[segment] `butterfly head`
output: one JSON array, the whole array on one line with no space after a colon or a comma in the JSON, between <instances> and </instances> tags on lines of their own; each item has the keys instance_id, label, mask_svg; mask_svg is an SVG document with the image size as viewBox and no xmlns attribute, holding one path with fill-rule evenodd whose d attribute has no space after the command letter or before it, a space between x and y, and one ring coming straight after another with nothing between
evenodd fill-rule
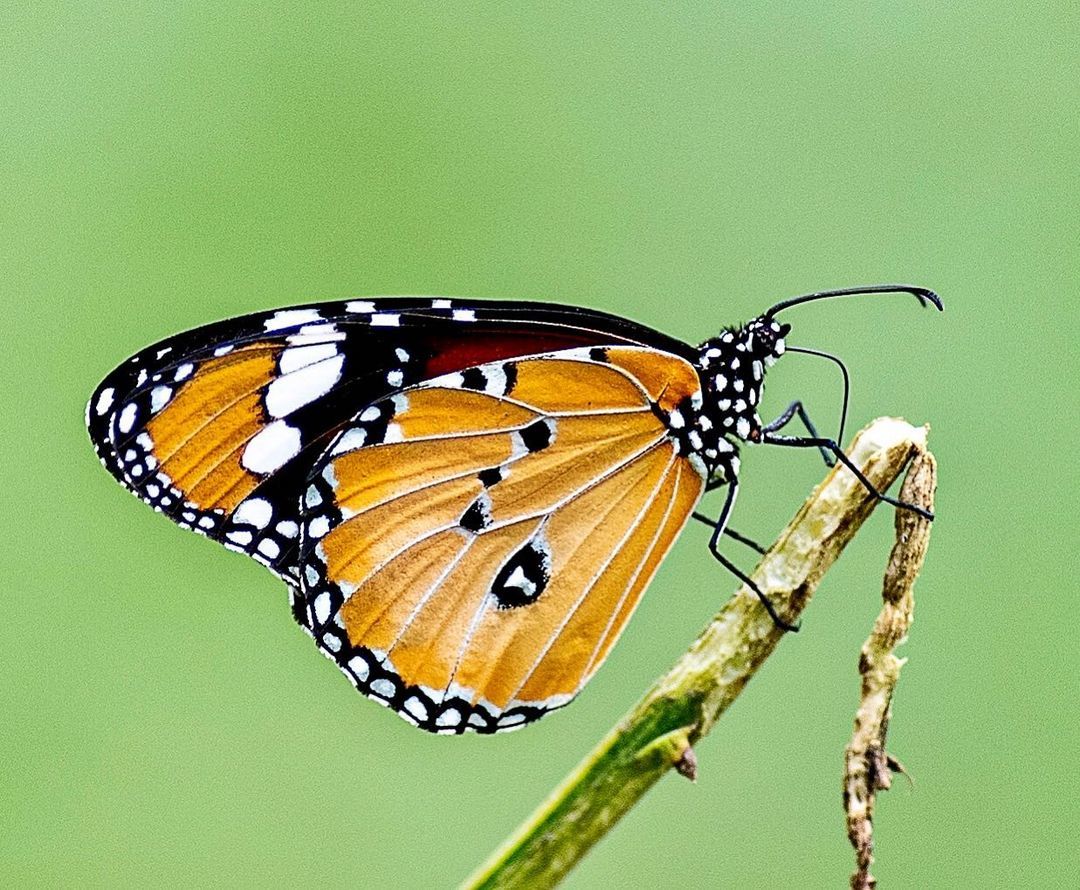
<instances>
[{"instance_id":1,"label":"butterfly head","mask_svg":"<svg viewBox=\"0 0 1080 890\"><path fill-rule=\"evenodd\" d=\"M758 413L766 370L785 352L785 338L791 327L763 315L739 328L726 329L719 335L706 341L699 347L697 365L703 388L702 418L706 427L716 429L721 435L734 436L743 441L756 441L761 432L761 422Z\"/></svg>"}]
</instances>

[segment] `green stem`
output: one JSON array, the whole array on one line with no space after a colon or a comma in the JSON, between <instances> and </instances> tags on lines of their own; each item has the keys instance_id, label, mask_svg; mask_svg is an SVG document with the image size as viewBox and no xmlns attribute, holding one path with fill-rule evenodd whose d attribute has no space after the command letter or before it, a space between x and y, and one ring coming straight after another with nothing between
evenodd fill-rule
<instances>
[{"instance_id":1,"label":"green stem","mask_svg":"<svg viewBox=\"0 0 1080 890\"><path fill-rule=\"evenodd\" d=\"M692 746L708 732L783 638L751 592L743 587L722 609L669 672L661 678L528 819L462 886L469 888L539 888L555 886L605 833L672 767L692 778L697 770ZM876 504L850 472L841 467L832 470L804 504L756 568L753 579L787 621L796 621L820 581ZM857 435L848 455L879 490L886 490L898 477L914 452L925 448L926 431L895 419L880 417Z\"/></svg>"}]
</instances>

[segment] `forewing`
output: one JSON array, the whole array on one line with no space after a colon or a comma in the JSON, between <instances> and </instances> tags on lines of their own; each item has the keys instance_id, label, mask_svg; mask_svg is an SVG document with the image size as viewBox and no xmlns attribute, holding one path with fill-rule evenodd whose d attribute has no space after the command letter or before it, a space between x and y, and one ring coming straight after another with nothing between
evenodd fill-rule
<instances>
[{"instance_id":1,"label":"forewing","mask_svg":"<svg viewBox=\"0 0 1080 890\"><path fill-rule=\"evenodd\" d=\"M203 327L147 347L113 371L96 390L86 410L90 434L102 462L126 488L177 523L254 557L288 580L296 582L300 496L312 466L332 438L359 409L417 382L482 363L550 349L614 342L631 344L667 338L625 320L585 310L542 304L452 301L443 299L387 298L310 305L256 314Z\"/></svg>"},{"instance_id":2,"label":"forewing","mask_svg":"<svg viewBox=\"0 0 1080 890\"><path fill-rule=\"evenodd\" d=\"M703 490L703 478L669 433L669 412L698 390L697 374L685 360L657 349L614 347L570 350L482 365L420 384L369 406L342 431L315 469L304 497L300 620L359 689L429 731L455 733L470 729L487 732L519 726L571 701L601 664Z\"/></svg>"}]
</instances>

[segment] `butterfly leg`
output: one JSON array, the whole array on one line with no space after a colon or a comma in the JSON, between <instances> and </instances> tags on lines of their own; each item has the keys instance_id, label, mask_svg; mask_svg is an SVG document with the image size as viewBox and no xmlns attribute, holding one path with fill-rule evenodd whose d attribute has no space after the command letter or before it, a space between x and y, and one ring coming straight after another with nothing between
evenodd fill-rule
<instances>
[{"instance_id":1,"label":"butterfly leg","mask_svg":"<svg viewBox=\"0 0 1080 890\"><path fill-rule=\"evenodd\" d=\"M801 400L795 400L776 418L762 428L762 433L767 435L778 431L789 423L796 415L813 438L822 438L816 428ZM827 467L835 467L836 459L828 449L823 445L818 448Z\"/></svg>"},{"instance_id":2,"label":"butterfly leg","mask_svg":"<svg viewBox=\"0 0 1080 890\"><path fill-rule=\"evenodd\" d=\"M714 558L726 569L755 593L775 625L783 631L797 632L800 625L790 623L782 619L769 599L753 580L720 552L719 543L734 504L738 486L737 480L733 480L729 485L728 494L719 517L713 522L709 522L713 529L709 544L709 549Z\"/></svg>"},{"instance_id":3,"label":"butterfly leg","mask_svg":"<svg viewBox=\"0 0 1080 890\"><path fill-rule=\"evenodd\" d=\"M933 520L934 516L931 512L921 507L894 498L878 490L847 456L835 440L817 436L786 436L765 432L762 437L762 443L792 447L828 449L837 460L850 470L869 493L875 498L898 508L909 510L929 520Z\"/></svg>"},{"instance_id":4,"label":"butterfly leg","mask_svg":"<svg viewBox=\"0 0 1080 890\"><path fill-rule=\"evenodd\" d=\"M730 528L724 527L721 533L763 555L767 552L767 549L749 537L741 534ZM702 513L695 511L691 517L711 528L716 528L717 522Z\"/></svg>"}]
</instances>

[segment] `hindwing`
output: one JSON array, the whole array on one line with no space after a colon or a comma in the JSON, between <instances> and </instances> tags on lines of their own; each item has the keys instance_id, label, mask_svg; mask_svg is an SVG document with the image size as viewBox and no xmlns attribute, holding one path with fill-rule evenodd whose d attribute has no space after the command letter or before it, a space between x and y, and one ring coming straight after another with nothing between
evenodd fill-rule
<instances>
[{"instance_id":1,"label":"hindwing","mask_svg":"<svg viewBox=\"0 0 1080 890\"><path fill-rule=\"evenodd\" d=\"M427 380L366 406L338 433L313 469L303 497L298 618L359 689L427 730L450 733L515 728L569 702L599 667L703 491L702 470L682 455L666 421L676 405L698 393L698 375L684 359L656 349L609 345L490 362Z\"/></svg>"}]
</instances>

